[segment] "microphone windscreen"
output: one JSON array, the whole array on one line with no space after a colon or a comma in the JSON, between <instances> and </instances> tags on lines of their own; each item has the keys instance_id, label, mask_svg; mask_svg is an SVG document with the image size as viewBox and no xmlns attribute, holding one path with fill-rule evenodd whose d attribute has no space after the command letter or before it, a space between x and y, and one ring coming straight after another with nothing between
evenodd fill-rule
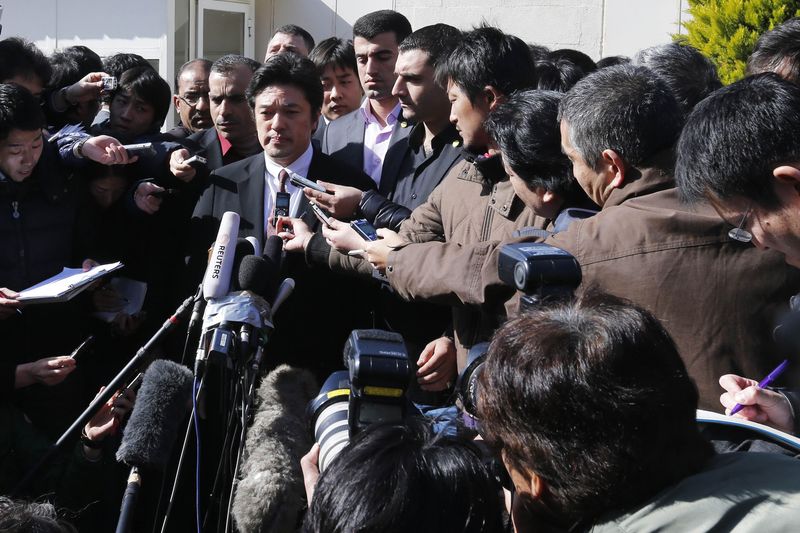
<instances>
[{"instance_id":1,"label":"microphone windscreen","mask_svg":"<svg viewBox=\"0 0 800 533\"><path fill-rule=\"evenodd\" d=\"M233 497L232 514L239 532L273 532L294 531L305 504L305 493L300 460L310 449L313 444L306 413L306 406L318 391L314 378L308 371L283 365L270 372L264 379L257 392L257 410L246 438L246 450L240 470L240 477Z\"/></svg>"},{"instance_id":2,"label":"microphone windscreen","mask_svg":"<svg viewBox=\"0 0 800 533\"><path fill-rule=\"evenodd\" d=\"M270 262L259 256L249 255L242 259L238 273L238 285L241 290L247 290L255 293L270 301L273 295L268 295L269 292L274 293L274 287L270 290L270 286L274 286L277 276L274 266Z\"/></svg>"},{"instance_id":3,"label":"microphone windscreen","mask_svg":"<svg viewBox=\"0 0 800 533\"><path fill-rule=\"evenodd\" d=\"M248 256L252 256L255 252L254 246L249 239L239 238L236 244L233 263L231 281L231 290L243 290L239 281L239 273L243 259Z\"/></svg>"},{"instance_id":4,"label":"microphone windscreen","mask_svg":"<svg viewBox=\"0 0 800 533\"><path fill-rule=\"evenodd\" d=\"M283 242L281 238L276 235L269 236L265 243L263 257L275 265L279 272L282 260Z\"/></svg>"},{"instance_id":5,"label":"microphone windscreen","mask_svg":"<svg viewBox=\"0 0 800 533\"><path fill-rule=\"evenodd\" d=\"M132 466L156 468L160 471L164 469L167 463L180 426L189 410L192 391L192 372L184 366L171 361L161 359L153 361L145 372L132 412L123 433L123 437L116 455L117 460Z\"/></svg>"},{"instance_id":6,"label":"microphone windscreen","mask_svg":"<svg viewBox=\"0 0 800 533\"><path fill-rule=\"evenodd\" d=\"M229 293L234 256L234 252L231 248L231 243L238 233L240 217L237 213L228 211L223 214L203 282L203 295L206 299L222 297Z\"/></svg>"}]
</instances>

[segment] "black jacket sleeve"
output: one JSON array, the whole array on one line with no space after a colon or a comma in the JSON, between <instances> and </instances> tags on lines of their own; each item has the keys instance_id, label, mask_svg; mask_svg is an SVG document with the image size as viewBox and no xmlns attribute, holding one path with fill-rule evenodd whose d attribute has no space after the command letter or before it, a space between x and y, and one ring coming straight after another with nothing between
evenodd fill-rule
<instances>
[{"instance_id":1,"label":"black jacket sleeve","mask_svg":"<svg viewBox=\"0 0 800 533\"><path fill-rule=\"evenodd\" d=\"M399 231L400 224L411 215L411 210L404 206L394 203L373 190L363 192L359 207L363 217L369 221L377 228L388 228L396 232Z\"/></svg>"}]
</instances>

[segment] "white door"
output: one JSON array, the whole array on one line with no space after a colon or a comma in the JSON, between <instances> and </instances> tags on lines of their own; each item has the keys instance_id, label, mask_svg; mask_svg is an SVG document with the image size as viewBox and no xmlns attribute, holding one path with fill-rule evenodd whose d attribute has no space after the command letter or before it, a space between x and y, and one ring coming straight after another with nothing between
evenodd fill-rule
<instances>
[{"instance_id":1,"label":"white door","mask_svg":"<svg viewBox=\"0 0 800 533\"><path fill-rule=\"evenodd\" d=\"M200 0L197 9L197 57L203 57L213 61L227 54L237 54L253 58L254 48L253 8L251 3L221 0Z\"/></svg>"}]
</instances>

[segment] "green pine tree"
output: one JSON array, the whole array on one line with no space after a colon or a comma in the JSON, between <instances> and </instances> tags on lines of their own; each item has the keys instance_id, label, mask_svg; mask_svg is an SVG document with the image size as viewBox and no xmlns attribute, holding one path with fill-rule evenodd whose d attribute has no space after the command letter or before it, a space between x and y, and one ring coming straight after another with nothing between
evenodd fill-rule
<instances>
[{"instance_id":1,"label":"green pine tree","mask_svg":"<svg viewBox=\"0 0 800 533\"><path fill-rule=\"evenodd\" d=\"M789 18L800 15L800 0L688 0L689 6L688 12L692 18L683 23L688 34L675 37L695 47L716 64L722 82L726 84L734 82L744 76L746 62L759 36Z\"/></svg>"}]
</instances>

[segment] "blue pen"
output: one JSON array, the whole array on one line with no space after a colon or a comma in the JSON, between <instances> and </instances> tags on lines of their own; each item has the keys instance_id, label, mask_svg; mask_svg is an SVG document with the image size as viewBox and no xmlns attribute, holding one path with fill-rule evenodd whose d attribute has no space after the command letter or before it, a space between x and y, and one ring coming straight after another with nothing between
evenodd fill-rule
<instances>
[{"instance_id":1,"label":"blue pen","mask_svg":"<svg viewBox=\"0 0 800 533\"><path fill-rule=\"evenodd\" d=\"M774 369L771 373L758 383L758 387L762 389L767 387L776 379L781 375L788 365L789 361L785 359L778 367ZM737 403L731 411L730 416L734 415L743 409L745 406Z\"/></svg>"}]
</instances>

